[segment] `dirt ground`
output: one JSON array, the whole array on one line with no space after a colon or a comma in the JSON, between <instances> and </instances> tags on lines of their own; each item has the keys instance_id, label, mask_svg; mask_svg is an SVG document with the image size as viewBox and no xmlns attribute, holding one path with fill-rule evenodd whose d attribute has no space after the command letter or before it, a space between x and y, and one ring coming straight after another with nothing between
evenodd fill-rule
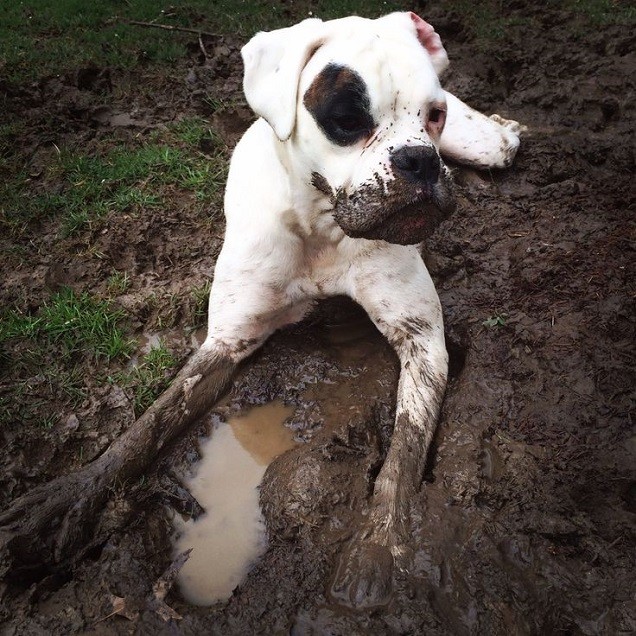
<instances>
[{"instance_id":1,"label":"dirt ground","mask_svg":"<svg viewBox=\"0 0 636 636\"><path fill-rule=\"evenodd\" d=\"M188 606L173 589L165 601L181 618L171 618L153 596L152 587L171 562L170 524L164 504L179 510L179 482L195 460L203 423L165 452L142 485L115 493L111 506L130 515L130 522L70 569L14 572L0 559L0 633L5 634L465 634L632 634L636 632L636 432L634 428L636 314L634 144L635 30L615 27L588 28L580 17L542 4L512 3L511 16L520 18L497 43L478 48L470 24L443 4L421 10L441 34L452 61L445 86L478 109L518 120L529 126L513 168L492 174L456 168L460 207L426 244L426 257L444 307L452 376L424 483L412 506L413 524L408 567L397 575L395 595L388 607L357 613L340 607L327 593L335 557L364 513L375 473L389 442L398 371L395 355L358 309L344 299L327 302L307 322L278 334L244 366L232 387L228 404L235 413L277 398L297 408L291 425L304 443L276 459L265 474L261 497L271 539L267 552L227 603L210 608ZM251 118L240 96L240 42L227 37L208 44L209 59L204 60L196 47L171 71L102 69L45 79L30 87L5 87L7 112L28 122L28 134L18 141L35 174L55 143L89 146L106 134L129 138L186 115L204 115L231 148ZM210 278L222 236L222 223L204 223L188 206L175 201L174 208L109 223L99 235L61 239L45 220L35 229L30 257L6 265L1 300L6 306L27 295L34 308L62 283L78 290L103 289L112 267L129 270L133 287L117 301L134 313L151 291L183 290ZM95 391L74 416L60 403L59 422L50 430L5 429L0 434L0 507L34 486L98 455L133 419L130 401L115 384ZM165 334L180 359L191 351L190 316L182 310ZM206 92L235 105L211 112ZM145 333L150 314L139 310L138 334Z\"/></svg>"}]
</instances>

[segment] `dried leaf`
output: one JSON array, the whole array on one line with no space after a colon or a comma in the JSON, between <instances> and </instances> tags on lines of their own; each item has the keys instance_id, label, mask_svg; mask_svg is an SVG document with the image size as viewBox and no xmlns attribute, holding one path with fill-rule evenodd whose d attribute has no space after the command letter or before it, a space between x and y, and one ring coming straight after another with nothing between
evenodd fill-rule
<instances>
[{"instance_id":1,"label":"dried leaf","mask_svg":"<svg viewBox=\"0 0 636 636\"><path fill-rule=\"evenodd\" d=\"M130 607L128 601L124 598L111 594L110 599L113 611L111 613L96 621L95 624L102 622L115 615L120 615L131 621L137 620L139 616L139 612L134 608Z\"/></svg>"},{"instance_id":2,"label":"dried leaf","mask_svg":"<svg viewBox=\"0 0 636 636\"><path fill-rule=\"evenodd\" d=\"M133 607L131 607L128 601L124 598L113 595L111 595L111 601L113 609L112 615L120 615L132 621L136 620L139 616L139 611Z\"/></svg>"}]
</instances>

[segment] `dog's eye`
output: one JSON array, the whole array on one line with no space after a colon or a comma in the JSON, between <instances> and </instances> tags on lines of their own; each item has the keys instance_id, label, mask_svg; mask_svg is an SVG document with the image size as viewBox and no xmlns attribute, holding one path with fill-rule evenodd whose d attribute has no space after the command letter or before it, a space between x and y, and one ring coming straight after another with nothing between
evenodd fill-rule
<instances>
[{"instance_id":1,"label":"dog's eye","mask_svg":"<svg viewBox=\"0 0 636 636\"><path fill-rule=\"evenodd\" d=\"M362 117L355 114L333 114L331 120L341 131L348 133L355 133L364 131L367 127L367 121Z\"/></svg>"}]
</instances>

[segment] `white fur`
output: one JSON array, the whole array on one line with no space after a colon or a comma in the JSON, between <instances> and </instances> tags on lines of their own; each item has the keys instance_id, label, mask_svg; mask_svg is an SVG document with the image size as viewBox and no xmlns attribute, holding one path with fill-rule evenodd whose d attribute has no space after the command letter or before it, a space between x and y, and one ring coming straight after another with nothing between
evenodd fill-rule
<instances>
[{"instance_id":1,"label":"white fur","mask_svg":"<svg viewBox=\"0 0 636 636\"><path fill-rule=\"evenodd\" d=\"M397 416L406 412L421 441L420 453L426 453L432 437L448 370L440 304L432 282L416 247L348 237L332 218L332 199L311 184L311 172L318 171L335 191L354 192L380 174L387 183L393 179L389 156L392 148L412 144L431 144L457 161L484 167L506 166L512 161L519 142L515 123L489 119L443 91L428 52L419 41L409 13L371 20L355 17L326 22L310 20L284 30L258 34L244 48L246 97L260 117L238 143L231 161L225 199L227 226L224 245L217 263L210 297L208 338L203 346L240 360L253 351L276 329L301 319L317 299L344 293L356 300L395 347L401 363ZM366 83L377 128L373 138L347 148L335 145L326 138L302 103L304 93L321 70L331 61L353 67ZM391 449L376 483L374 502L378 531L367 532L367 537L396 551L400 470L400 460ZM432 102L447 103L448 117L442 137L428 135L423 121ZM412 334L404 327L415 318L429 326ZM441 51L436 66L445 65Z\"/></svg>"}]
</instances>

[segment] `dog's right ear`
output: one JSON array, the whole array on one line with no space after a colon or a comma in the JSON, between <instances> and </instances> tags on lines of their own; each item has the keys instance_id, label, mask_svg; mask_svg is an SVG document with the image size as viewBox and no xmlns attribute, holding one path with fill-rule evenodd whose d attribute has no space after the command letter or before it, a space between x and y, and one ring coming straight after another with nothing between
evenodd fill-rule
<instances>
[{"instance_id":1,"label":"dog's right ear","mask_svg":"<svg viewBox=\"0 0 636 636\"><path fill-rule=\"evenodd\" d=\"M436 72L439 76L448 66L449 62L447 54L439 36L432 25L425 21L415 13L410 12L409 15L415 28L418 39L422 45L428 52Z\"/></svg>"},{"instance_id":2,"label":"dog's right ear","mask_svg":"<svg viewBox=\"0 0 636 636\"><path fill-rule=\"evenodd\" d=\"M244 63L244 92L248 103L255 113L267 121L281 141L287 140L292 134L296 118L296 105L300 76L303 69L312 55L322 43L325 32L324 23L319 19L311 18L293 26L269 32L259 32L241 50Z\"/></svg>"}]
</instances>

